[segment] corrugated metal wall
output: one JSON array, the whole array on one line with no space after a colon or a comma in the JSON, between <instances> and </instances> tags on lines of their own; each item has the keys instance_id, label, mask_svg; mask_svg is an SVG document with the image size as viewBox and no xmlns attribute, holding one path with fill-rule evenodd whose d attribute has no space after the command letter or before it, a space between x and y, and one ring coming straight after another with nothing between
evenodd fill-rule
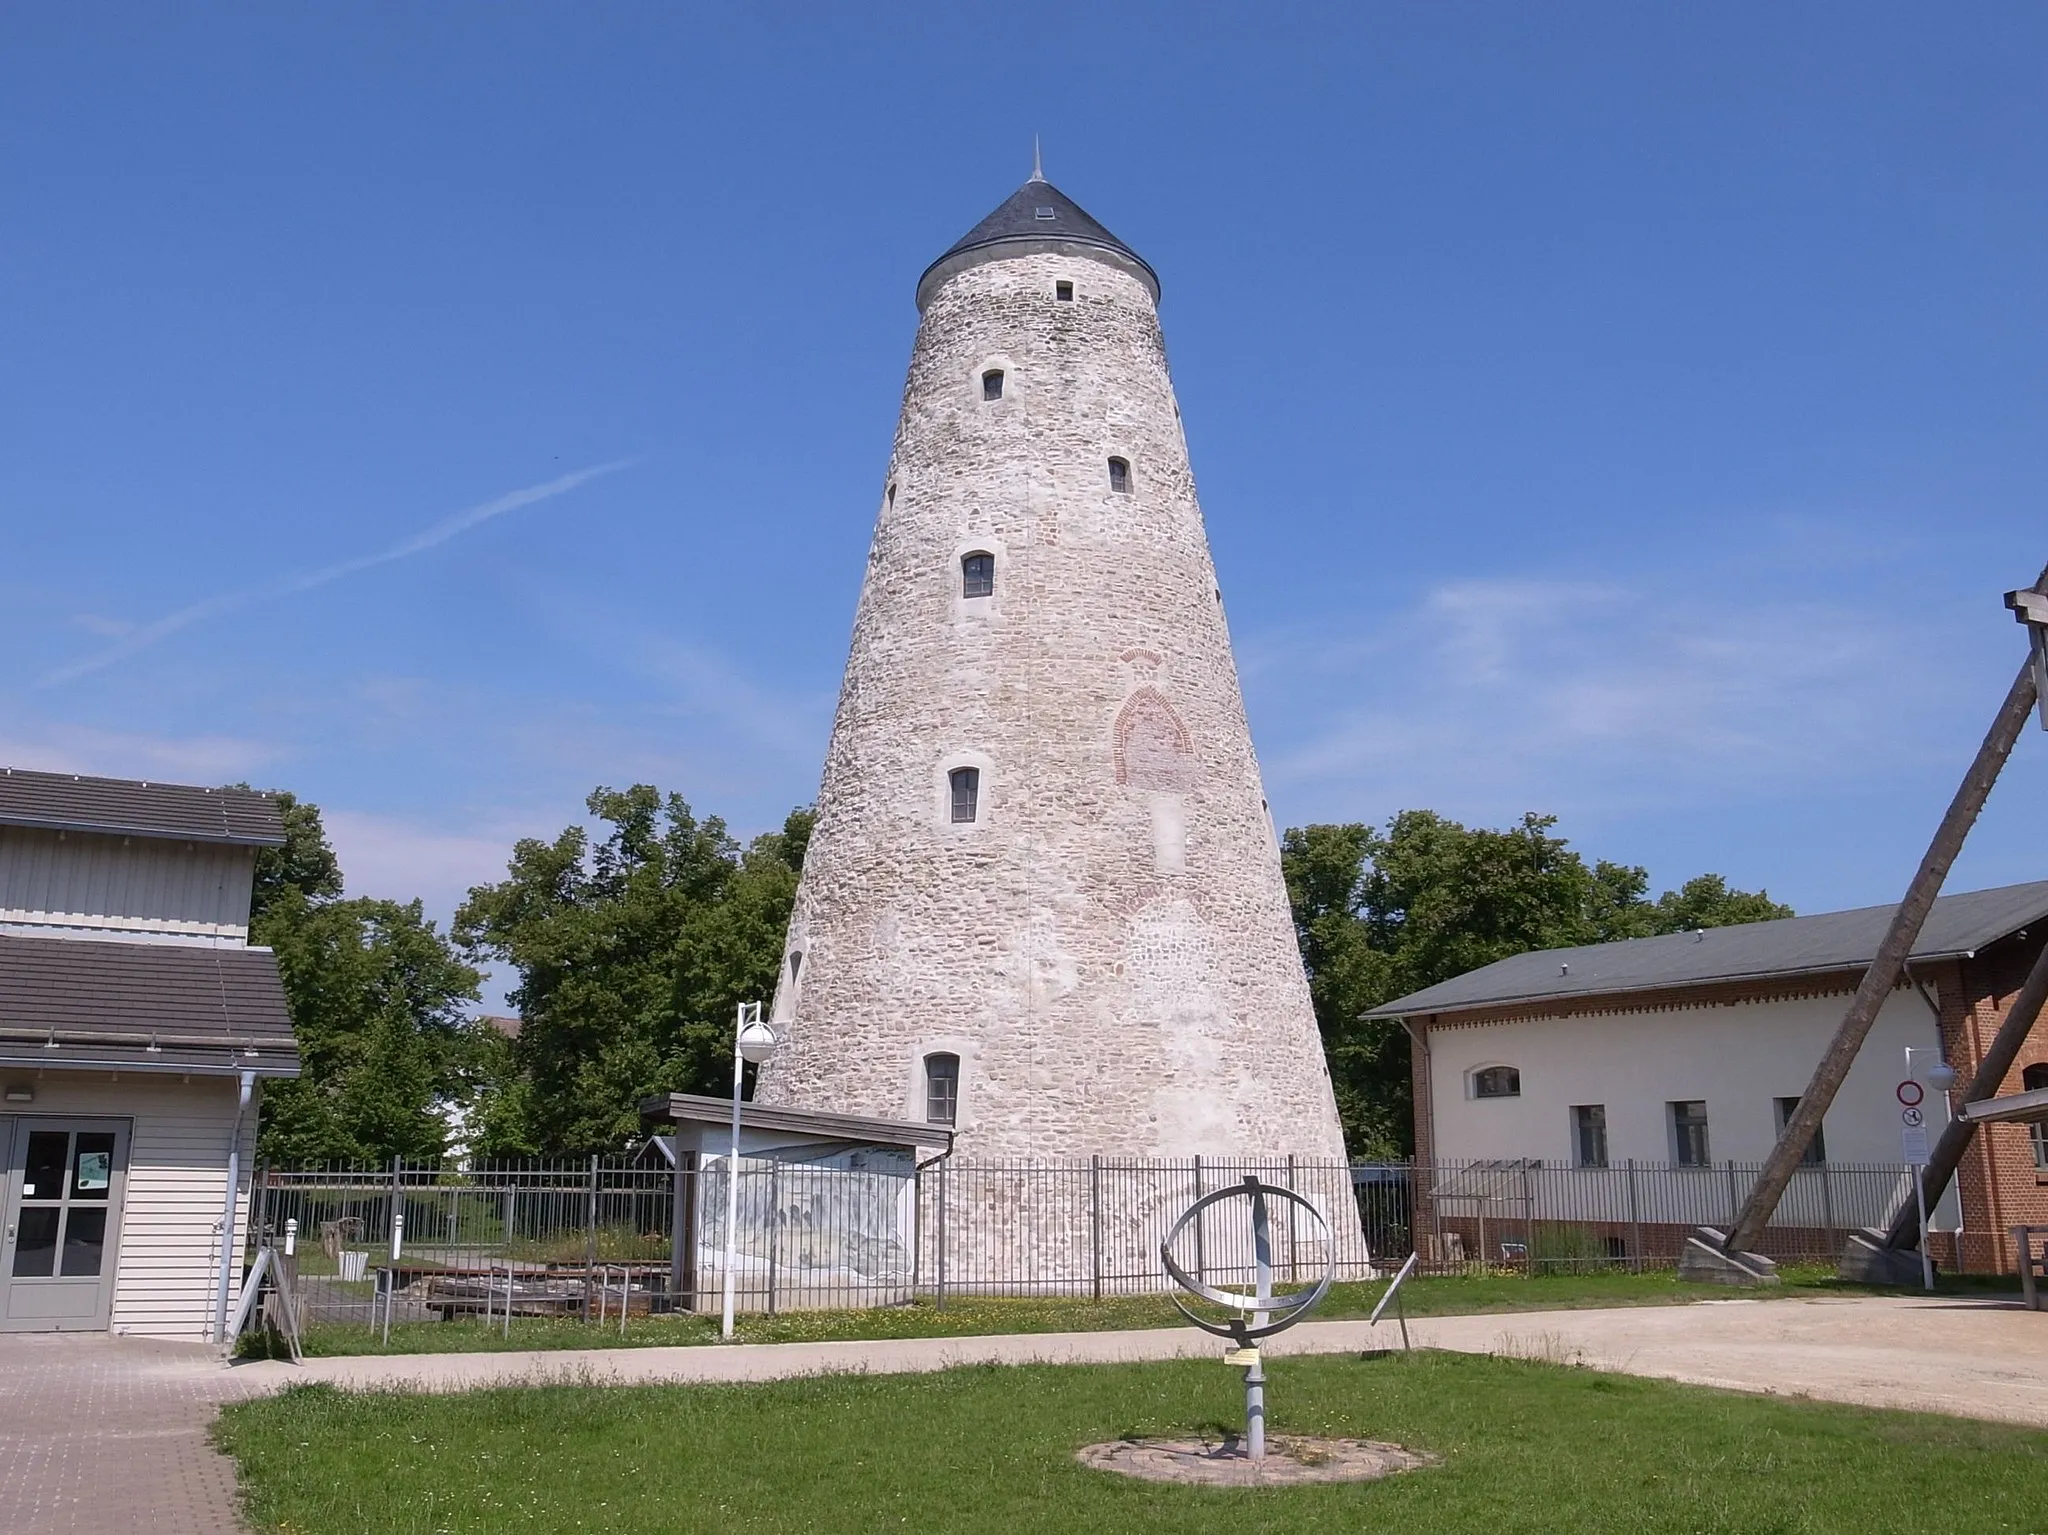
<instances>
[{"instance_id":1,"label":"corrugated metal wall","mask_svg":"<svg viewBox=\"0 0 2048 1535\"><path fill-rule=\"evenodd\" d=\"M250 848L0 826L0 921L246 938L254 855Z\"/></svg>"}]
</instances>

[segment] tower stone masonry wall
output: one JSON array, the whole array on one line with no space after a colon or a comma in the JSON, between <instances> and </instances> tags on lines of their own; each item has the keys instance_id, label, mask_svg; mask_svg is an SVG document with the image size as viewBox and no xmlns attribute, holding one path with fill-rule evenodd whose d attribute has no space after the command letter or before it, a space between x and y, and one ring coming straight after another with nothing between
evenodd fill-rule
<instances>
[{"instance_id":1,"label":"tower stone masonry wall","mask_svg":"<svg viewBox=\"0 0 2048 1535\"><path fill-rule=\"evenodd\" d=\"M1340 1128L1300 960L1150 286L1123 265L1060 249L997 256L948 275L928 297L915 345L773 1014L781 1041L758 1086L762 1101L923 1120L926 1058L937 1051L959 1057L958 1150L966 1156L1343 1157ZM980 770L976 820L952 821L947 774L961 766ZM961 560L975 551L994 555L993 595L963 597ZM1129 490L1111 490L1110 458L1129 463ZM985 399L984 373L1000 369L1001 398Z\"/></svg>"}]
</instances>

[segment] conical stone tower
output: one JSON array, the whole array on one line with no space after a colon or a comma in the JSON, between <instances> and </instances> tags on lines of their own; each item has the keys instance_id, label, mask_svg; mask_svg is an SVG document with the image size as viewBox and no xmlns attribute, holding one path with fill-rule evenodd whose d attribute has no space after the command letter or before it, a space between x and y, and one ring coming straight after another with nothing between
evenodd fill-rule
<instances>
[{"instance_id":1,"label":"conical stone tower","mask_svg":"<svg viewBox=\"0 0 2048 1535\"><path fill-rule=\"evenodd\" d=\"M760 1101L902 1119L954 1119L962 1155L1341 1159L1340 1128L1298 951L1164 349L1153 269L1070 199L1036 175L924 272L916 291L921 316L773 1014L782 1043L760 1078Z\"/></svg>"}]
</instances>

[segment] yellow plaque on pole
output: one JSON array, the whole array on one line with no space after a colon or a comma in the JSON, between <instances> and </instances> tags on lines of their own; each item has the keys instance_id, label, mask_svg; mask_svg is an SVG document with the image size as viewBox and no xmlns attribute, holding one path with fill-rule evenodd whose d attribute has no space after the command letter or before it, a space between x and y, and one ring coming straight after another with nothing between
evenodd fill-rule
<instances>
[{"instance_id":1,"label":"yellow plaque on pole","mask_svg":"<svg viewBox=\"0 0 2048 1535\"><path fill-rule=\"evenodd\" d=\"M1260 1350L1255 1346L1250 1347L1227 1349L1223 1355L1224 1362L1229 1365L1249 1368L1259 1365L1261 1357Z\"/></svg>"}]
</instances>

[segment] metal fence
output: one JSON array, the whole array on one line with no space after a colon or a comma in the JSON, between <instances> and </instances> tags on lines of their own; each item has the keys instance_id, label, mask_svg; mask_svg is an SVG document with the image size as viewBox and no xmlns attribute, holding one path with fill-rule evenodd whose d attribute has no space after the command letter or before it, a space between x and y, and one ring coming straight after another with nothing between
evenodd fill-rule
<instances>
[{"instance_id":1,"label":"metal fence","mask_svg":"<svg viewBox=\"0 0 2048 1535\"><path fill-rule=\"evenodd\" d=\"M1274 1259L1280 1274L1318 1274L1333 1261L1340 1281L1379 1278L1416 1252L1422 1273L1589 1271L1670 1267L1694 1226L1727 1224L1757 1174L1755 1165L1559 1167L1532 1160L1354 1165L1300 1161L1138 1160L1103 1158L836 1166L741 1158L731 1248L737 1306L753 1312L884 1305L967 1296L1107 1296L1165 1289L1158 1243L1196 1197L1250 1175L1300 1191L1324 1218L1322 1226L1291 1207L1276 1226ZM254 1186L249 1225L252 1247L298 1225L298 1292L311 1320L364 1322L472 1315L581 1317L628 1327L638 1315L718 1308L728 1248L725 1217L734 1171L721 1156L698 1168L620 1160L262 1168ZM1833 1262L1849 1229L1883 1223L1912 1186L1906 1167L1813 1165L1800 1169L1760 1246L1779 1260ZM1249 1231L1219 1211L1193 1227L1179 1256L1221 1283L1250 1275Z\"/></svg>"}]
</instances>

